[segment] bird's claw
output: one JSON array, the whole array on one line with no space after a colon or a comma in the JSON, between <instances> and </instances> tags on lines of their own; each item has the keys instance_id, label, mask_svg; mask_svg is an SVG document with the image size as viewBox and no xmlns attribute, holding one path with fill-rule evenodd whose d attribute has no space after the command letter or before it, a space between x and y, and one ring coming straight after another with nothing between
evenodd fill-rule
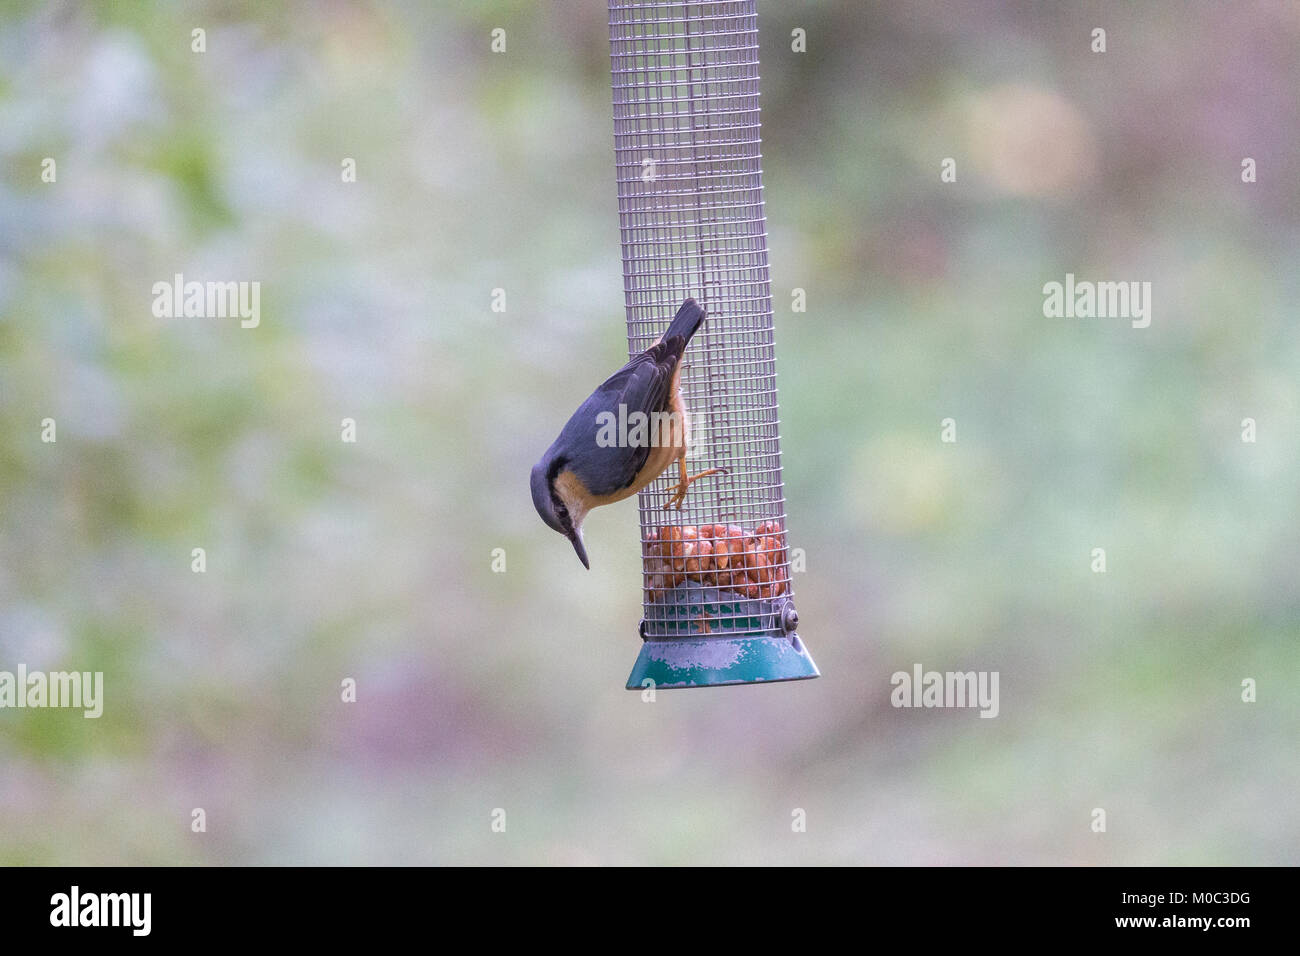
<instances>
[{"instance_id":1,"label":"bird's claw","mask_svg":"<svg viewBox=\"0 0 1300 956\"><path fill-rule=\"evenodd\" d=\"M681 510L690 484L701 478L716 474L729 475L728 469L720 467L715 467L685 479L672 488L669 499L663 506L661 510L668 510L674 508Z\"/></svg>"}]
</instances>

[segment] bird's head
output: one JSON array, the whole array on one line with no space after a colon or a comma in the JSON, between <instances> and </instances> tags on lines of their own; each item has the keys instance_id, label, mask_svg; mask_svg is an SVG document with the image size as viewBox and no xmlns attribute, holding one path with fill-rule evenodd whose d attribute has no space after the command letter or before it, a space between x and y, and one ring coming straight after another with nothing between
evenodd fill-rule
<instances>
[{"instance_id":1,"label":"bird's head","mask_svg":"<svg viewBox=\"0 0 1300 956\"><path fill-rule=\"evenodd\" d=\"M548 526L569 539L584 567L591 569L583 540L582 525L587 509L584 502L573 493L571 483L560 478L565 462L549 452L533 467L530 480L533 502L539 515Z\"/></svg>"}]
</instances>

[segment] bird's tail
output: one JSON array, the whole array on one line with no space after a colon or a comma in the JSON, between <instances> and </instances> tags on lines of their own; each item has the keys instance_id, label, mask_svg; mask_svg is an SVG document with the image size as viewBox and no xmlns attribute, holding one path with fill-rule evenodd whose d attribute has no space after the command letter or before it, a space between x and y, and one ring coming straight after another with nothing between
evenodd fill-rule
<instances>
[{"instance_id":1,"label":"bird's tail","mask_svg":"<svg viewBox=\"0 0 1300 956\"><path fill-rule=\"evenodd\" d=\"M706 314L705 310L692 298L687 298L681 307L660 341L667 342L675 336L680 336L683 340L683 349L697 330L704 319Z\"/></svg>"}]
</instances>

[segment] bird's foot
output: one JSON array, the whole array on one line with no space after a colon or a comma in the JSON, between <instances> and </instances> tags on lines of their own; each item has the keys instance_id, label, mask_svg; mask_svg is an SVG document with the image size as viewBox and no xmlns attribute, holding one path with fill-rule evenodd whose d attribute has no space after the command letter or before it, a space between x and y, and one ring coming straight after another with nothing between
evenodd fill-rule
<instances>
[{"instance_id":1,"label":"bird's foot","mask_svg":"<svg viewBox=\"0 0 1300 956\"><path fill-rule=\"evenodd\" d=\"M675 508L680 511L690 485L697 480L706 477L716 474L729 474L728 469L719 467L709 469L692 476L683 478L672 490L670 498L663 506L663 510Z\"/></svg>"}]
</instances>

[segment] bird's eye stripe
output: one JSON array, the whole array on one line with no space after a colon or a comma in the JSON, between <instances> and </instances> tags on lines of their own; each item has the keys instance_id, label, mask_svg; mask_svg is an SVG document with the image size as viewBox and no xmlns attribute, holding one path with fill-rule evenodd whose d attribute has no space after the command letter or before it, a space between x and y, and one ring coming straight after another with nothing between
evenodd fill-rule
<instances>
[{"instance_id":1,"label":"bird's eye stripe","mask_svg":"<svg viewBox=\"0 0 1300 956\"><path fill-rule=\"evenodd\" d=\"M566 534L571 534L573 531L572 522L567 508L558 494L554 490L552 485L552 501L555 514Z\"/></svg>"}]
</instances>

